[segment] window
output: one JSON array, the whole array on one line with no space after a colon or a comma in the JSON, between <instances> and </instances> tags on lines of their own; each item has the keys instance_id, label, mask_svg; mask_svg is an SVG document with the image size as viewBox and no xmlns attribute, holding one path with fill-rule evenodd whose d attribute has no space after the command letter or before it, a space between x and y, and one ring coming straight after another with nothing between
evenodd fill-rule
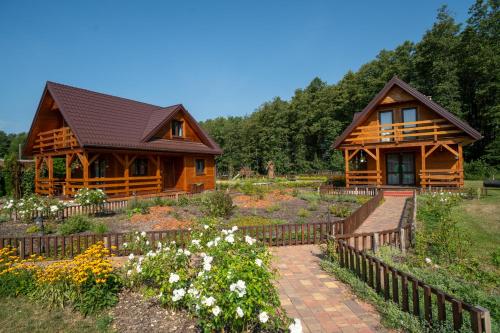
<instances>
[{"instance_id":1,"label":"window","mask_svg":"<svg viewBox=\"0 0 500 333\"><path fill-rule=\"evenodd\" d=\"M177 137L182 137L183 135L183 123L182 121L174 120L172 122L172 136Z\"/></svg>"},{"instance_id":2,"label":"window","mask_svg":"<svg viewBox=\"0 0 500 333\"><path fill-rule=\"evenodd\" d=\"M393 135L393 130L392 126L393 122L393 113L392 109L387 111L381 111L379 114L381 129L381 133L379 134L383 137L384 136L389 136ZM382 143L383 142L388 142L393 140L390 138L381 138ZM384 125L388 125L389 126L384 126Z\"/></svg>"},{"instance_id":3,"label":"window","mask_svg":"<svg viewBox=\"0 0 500 333\"><path fill-rule=\"evenodd\" d=\"M92 163L90 170L90 174L91 178L101 178L105 177L105 173L107 166L107 161L104 159L98 159Z\"/></svg>"},{"instance_id":4,"label":"window","mask_svg":"<svg viewBox=\"0 0 500 333\"><path fill-rule=\"evenodd\" d=\"M196 159L196 173L197 175L201 175L205 174L205 160L203 159Z\"/></svg>"},{"instance_id":5,"label":"window","mask_svg":"<svg viewBox=\"0 0 500 333\"><path fill-rule=\"evenodd\" d=\"M133 176L145 176L147 175L148 159L146 158L137 158L139 159L135 159L133 164L133 168L132 172Z\"/></svg>"},{"instance_id":6,"label":"window","mask_svg":"<svg viewBox=\"0 0 500 333\"><path fill-rule=\"evenodd\" d=\"M416 108L407 108L402 110L402 117L403 123L407 123L416 122L417 120L417 112ZM418 126L415 124L406 124L402 126L405 128L414 128ZM408 134L415 133L413 129L408 131L404 131L404 134ZM405 136L404 139L409 140L417 138L415 137L411 137Z\"/></svg>"}]
</instances>

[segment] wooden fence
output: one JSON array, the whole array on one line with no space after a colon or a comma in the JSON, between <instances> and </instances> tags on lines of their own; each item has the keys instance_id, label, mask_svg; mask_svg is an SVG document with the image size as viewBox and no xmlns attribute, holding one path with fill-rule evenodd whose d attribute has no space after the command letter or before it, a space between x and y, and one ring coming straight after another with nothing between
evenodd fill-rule
<instances>
[{"instance_id":1,"label":"wooden fence","mask_svg":"<svg viewBox=\"0 0 500 333\"><path fill-rule=\"evenodd\" d=\"M342 187L337 187L330 185L321 185L320 188L320 193L330 195L359 195L376 196L379 191L379 189L375 187L348 187L350 188Z\"/></svg>"},{"instance_id":2,"label":"wooden fence","mask_svg":"<svg viewBox=\"0 0 500 333\"><path fill-rule=\"evenodd\" d=\"M80 234L64 236L56 235L17 237L8 237L0 238L0 248L8 246L17 248L18 255L22 258L26 258L33 254L40 255L48 259L64 259L73 257L83 252L89 247L98 242L103 242L108 249L115 255L127 255L127 250L123 247L124 243L130 241L131 233L108 233L104 234ZM288 224L257 226L245 226L239 228L239 233L253 237L268 246L302 245L307 244L318 244L326 241L331 234L336 222L327 222L296 224ZM166 242L175 241L183 246L191 238L189 229L181 229L177 230L155 231L145 232L152 245L159 241Z\"/></svg>"},{"instance_id":3,"label":"wooden fence","mask_svg":"<svg viewBox=\"0 0 500 333\"><path fill-rule=\"evenodd\" d=\"M456 331L469 327L474 333L491 332L491 325L489 311L481 307L466 303L428 284L383 262L377 258L368 254L364 251L348 244L345 240L339 239L337 243L338 247L340 265L350 270L377 292L384 295L385 299L393 302L403 310L427 321L432 327L449 320Z\"/></svg>"}]
</instances>

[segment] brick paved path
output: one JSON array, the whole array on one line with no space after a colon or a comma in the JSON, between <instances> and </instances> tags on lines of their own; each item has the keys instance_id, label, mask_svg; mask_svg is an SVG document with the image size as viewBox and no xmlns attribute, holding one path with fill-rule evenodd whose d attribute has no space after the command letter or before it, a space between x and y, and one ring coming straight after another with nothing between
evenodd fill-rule
<instances>
[{"instance_id":1,"label":"brick paved path","mask_svg":"<svg viewBox=\"0 0 500 333\"><path fill-rule=\"evenodd\" d=\"M399 224L405 205L406 197L400 197L386 196L383 203L367 218L359 228L355 230L355 233L361 233L374 232L393 229L397 228Z\"/></svg>"},{"instance_id":2,"label":"brick paved path","mask_svg":"<svg viewBox=\"0 0 500 333\"><path fill-rule=\"evenodd\" d=\"M319 264L320 248L316 245L302 245L271 248L274 258L274 264L279 269L280 275L278 286L281 302L290 317L301 319L304 333L309 332L326 332L330 333L337 332L388 332L380 324L380 319L378 314L372 306L357 299L349 290L347 286L322 270Z\"/></svg>"}]
</instances>

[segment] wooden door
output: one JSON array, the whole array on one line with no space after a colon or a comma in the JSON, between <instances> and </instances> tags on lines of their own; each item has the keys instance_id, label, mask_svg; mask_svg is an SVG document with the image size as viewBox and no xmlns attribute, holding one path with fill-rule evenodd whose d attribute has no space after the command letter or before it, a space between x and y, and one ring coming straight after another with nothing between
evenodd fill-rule
<instances>
[{"instance_id":1,"label":"wooden door","mask_svg":"<svg viewBox=\"0 0 500 333\"><path fill-rule=\"evenodd\" d=\"M395 185L404 186L415 185L415 161L413 153L389 153L386 155L387 171L387 185Z\"/></svg>"},{"instance_id":2,"label":"wooden door","mask_svg":"<svg viewBox=\"0 0 500 333\"><path fill-rule=\"evenodd\" d=\"M171 189L175 187L176 185L176 176L175 163L174 159L170 158L165 158L167 159L163 159L162 168L163 189Z\"/></svg>"}]
</instances>

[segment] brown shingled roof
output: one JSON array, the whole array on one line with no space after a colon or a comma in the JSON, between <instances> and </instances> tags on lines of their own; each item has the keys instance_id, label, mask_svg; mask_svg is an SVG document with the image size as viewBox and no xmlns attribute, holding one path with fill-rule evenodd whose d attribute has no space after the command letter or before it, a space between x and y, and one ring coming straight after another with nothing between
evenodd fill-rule
<instances>
[{"instance_id":1,"label":"brown shingled roof","mask_svg":"<svg viewBox=\"0 0 500 333\"><path fill-rule=\"evenodd\" d=\"M392 88L396 85L398 86L430 109L449 121L454 125L458 127L475 140L479 140L483 137L480 133L465 122L435 102L431 100L426 96L408 84L397 77L393 77L375 97L370 102L361 112L356 112L351 123L335 141L332 145L333 148L338 148L341 144L354 129L363 122L376 105L381 101L390 90Z\"/></svg>"},{"instance_id":2,"label":"brown shingled roof","mask_svg":"<svg viewBox=\"0 0 500 333\"><path fill-rule=\"evenodd\" d=\"M217 155L223 153L220 148L198 124L181 104L167 107L162 107L74 87L52 82L47 82L46 89L54 99L59 108L62 115L74 133L81 147L97 147L176 152L203 153ZM152 139L154 134L174 115L180 111L185 112L189 122L195 129L203 143L180 140Z\"/></svg>"}]
</instances>

